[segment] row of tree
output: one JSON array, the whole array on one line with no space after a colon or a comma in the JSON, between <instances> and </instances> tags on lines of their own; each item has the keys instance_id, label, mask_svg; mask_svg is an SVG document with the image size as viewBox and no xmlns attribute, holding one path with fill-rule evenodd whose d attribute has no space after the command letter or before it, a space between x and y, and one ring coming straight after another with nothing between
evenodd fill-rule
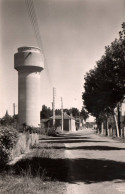
<instances>
[{"instance_id":1,"label":"row of tree","mask_svg":"<svg viewBox=\"0 0 125 194\"><path fill-rule=\"evenodd\" d=\"M7 110L5 114L0 120L0 125L5 125L3 126L10 125L16 126L17 121L18 119L18 115L11 116L7 113L9 112Z\"/></svg>"},{"instance_id":2,"label":"row of tree","mask_svg":"<svg viewBox=\"0 0 125 194\"><path fill-rule=\"evenodd\" d=\"M83 108L82 109L80 112L77 108L73 107L74 108L67 109L63 109L63 112L68 113L66 114L71 115L75 118L81 117L81 120L82 118L85 122L86 120L89 116L88 112ZM49 116L50 118L53 114L53 113L52 109L51 109L45 105L43 105L40 114L41 119L49 119ZM61 115L61 109L55 109L55 115Z\"/></svg>"},{"instance_id":3,"label":"row of tree","mask_svg":"<svg viewBox=\"0 0 125 194\"><path fill-rule=\"evenodd\" d=\"M81 120L87 121L86 120L89 116L87 111L83 108L82 109L80 112L77 108L71 108L69 109L63 109L63 111L69 115L73 114L71 115L75 118L81 117ZM18 115L11 116L7 113L9 112L7 110L6 113L0 120L0 124L5 126L6 125L14 125L12 124L17 123L18 119ZM40 113L40 118L43 119L48 119L53 115L53 111L49 106L48 108L45 104L44 106L43 104L42 109ZM61 109L56 109L55 111L55 115L61 115Z\"/></svg>"},{"instance_id":4,"label":"row of tree","mask_svg":"<svg viewBox=\"0 0 125 194\"><path fill-rule=\"evenodd\" d=\"M118 114L120 113L119 109L120 105L123 101L125 94L125 21L122 25L122 31L119 32L119 38L114 40L110 45L105 47L105 52L104 54L99 61L96 62L96 66L85 75L84 91L82 95L82 98L84 102L84 105L87 111L96 118L96 121L98 125L99 130L101 125L106 119L106 128L108 131L108 118L112 116L114 117L115 125L117 133L117 135L121 134L121 128L119 119L117 125L116 109L117 107L118 111ZM118 116L120 119L119 114Z\"/></svg>"}]
</instances>

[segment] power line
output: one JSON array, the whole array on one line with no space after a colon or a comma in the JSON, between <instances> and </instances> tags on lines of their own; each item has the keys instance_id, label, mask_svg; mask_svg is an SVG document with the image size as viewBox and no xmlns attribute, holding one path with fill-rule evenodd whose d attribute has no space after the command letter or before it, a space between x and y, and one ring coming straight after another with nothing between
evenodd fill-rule
<instances>
[{"instance_id":1,"label":"power line","mask_svg":"<svg viewBox=\"0 0 125 194\"><path fill-rule=\"evenodd\" d=\"M46 59L43 48L42 43L42 41L39 28L38 22L36 14L34 5L33 0L25 0L25 2L28 13L31 23L33 27L36 40L36 42L39 48L41 48L43 56L44 56L44 60L45 68L47 76L48 79L50 84L52 83L51 81L49 72Z\"/></svg>"},{"instance_id":2,"label":"power line","mask_svg":"<svg viewBox=\"0 0 125 194\"><path fill-rule=\"evenodd\" d=\"M32 0L26 0L26 2L25 0L28 12L30 19L31 22L33 26L36 39L38 45L42 50L43 51L42 47L42 43L40 35L39 27L38 26L37 17L36 17L34 5Z\"/></svg>"}]
</instances>

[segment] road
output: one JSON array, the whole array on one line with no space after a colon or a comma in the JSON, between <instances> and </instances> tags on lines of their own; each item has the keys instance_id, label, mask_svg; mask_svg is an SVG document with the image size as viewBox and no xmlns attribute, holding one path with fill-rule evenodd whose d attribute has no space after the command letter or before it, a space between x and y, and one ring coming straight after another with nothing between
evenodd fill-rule
<instances>
[{"instance_id":1,"label":"road","mask_svg":"<svg viewBox=\"0 0 125 194\"><path fill-rule=\"evenodd\" d=\"M67 193L70 194L112 194L125 194L125 144L110 138L100 136L95 134L92 130L89 129L69 135L75 138L73 142L73 139L65 144L66 149L65 152L65 157L71 159L70 172L70 179L72 183L67 185Z\"/></svg>"},{"instance_id":2,"label":"road","mask_svg":"<svg viewBox=\"0 0 125 194\"><path fill-rule=\"evenodd\" d=\"M125 194L125 143L115 140L110 137L104 137L97 134L91 129L84 129L74 133L68 133L64 134L59 137L52 138L44 141L49 145L50 142L51 149L55 154L54 158L50 160L48 169L53 168L53 177L57 180L65 183L66 187L66 191L61 193L68 194ZM42 139L42 143L44 142Z\"/></svg>"}]
</instances>

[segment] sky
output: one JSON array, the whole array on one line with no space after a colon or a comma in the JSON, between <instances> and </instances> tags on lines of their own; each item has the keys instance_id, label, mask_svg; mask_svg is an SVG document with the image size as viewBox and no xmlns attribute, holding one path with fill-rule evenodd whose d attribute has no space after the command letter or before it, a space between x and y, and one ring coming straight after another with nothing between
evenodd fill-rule
<instances>
[{"instance_id":1,"label":"sky","mask_svg":"<svg viewBox=\"0 0 125 194\"><path fill-rule=\"evenodd\" d=\"M121 25L125 20L125 0L51 0L34 0L34 4L38 21L43 50L45 55L47 68L41 72L41 108L44 103L47 107L52 107L53 86L56 88L56 99L55 104L56 108L61 108L61 96L63 99L63 107L66 108L77 107L80 111L83 105L82 96L85 74L96 65L96 61L99 60L104 53L104 48L111 43L114 39L118 37L118 33L121 29ZM0 0L0 79L0 117L4 116L7 109L11 116L13 113L13 103L16 103L16 113L18 113L18 74L14 67L14 53L16 53L18 47L25 46L38 46L34 35L34 31L29 18L26 7L25 0Z\"/></svg>"}]
</instances>

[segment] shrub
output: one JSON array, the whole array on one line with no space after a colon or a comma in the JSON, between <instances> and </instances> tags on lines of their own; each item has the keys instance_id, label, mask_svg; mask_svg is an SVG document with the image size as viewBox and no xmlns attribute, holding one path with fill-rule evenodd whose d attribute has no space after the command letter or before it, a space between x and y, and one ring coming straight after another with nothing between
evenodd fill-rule
<instances>
[{"instance_id":1,"label":"shrub","mask_svg":"<svg viewBox=\"0 0 125 194\"><path fill-rule=\"evenodd\" d=\"M38 133L39 135L40 131L40 127L37 127L29 126L24 123L23 126L22 131L19 132L29 132L30 134L34 133Z\"/></svg>"},{"instance_id":2,"label":"shrub","mask_svg":"<svg viewBox=\"0 0 125 194\"><path fill-rule=\"evenodd\" d=\"M50 136L57 136L56 132L54 127L50 128L49 128L47 132L47 135Z\"/></svg>"},{"instance_id":3,"label":"shrub","mask_svg":"<svg viewBox=\"0 0 125 194\"><path fill-rule=\"evenodd\" d=\"M11 152L18 139L18 134L17 130L11 127L6 126L5 128L4 126L2 127L1 125L0 130L0 165L6 164L9 160L11 156Z\"/></svg>"},{"instance_id":4,"label":"shrub","mask_svg":"<svg viewBox=\"0 0 125 194\"><path fill-rule=\"evenodd\" d=\"M47 135L48 128L42 127L40 129L40 134L43 135Z\"/></svg>"}]
</instances>

